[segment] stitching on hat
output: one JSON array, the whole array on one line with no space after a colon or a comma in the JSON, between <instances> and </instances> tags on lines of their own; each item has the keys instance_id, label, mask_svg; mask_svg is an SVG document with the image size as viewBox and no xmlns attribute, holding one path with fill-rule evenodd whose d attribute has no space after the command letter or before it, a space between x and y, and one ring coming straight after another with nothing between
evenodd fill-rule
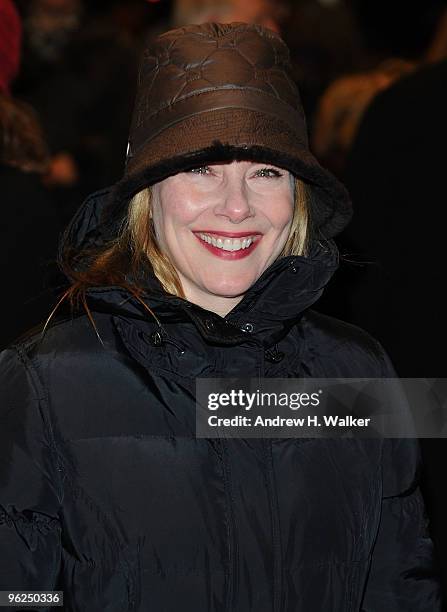
<instances>
[{"instance_id":1,"label":"stitching on hat","mask_svg":"<svg viewBox=\"0 0 447 612\"><path fill-rule=\"evenodd\" d=\"M196 91L183 95L183 96L165 104L157 109L151 114L148 113L148 100L144 100L144 107L138 110L137 128L144 124L144 122L156 116L167 108L171 107L178 103L191 98L220 90L238 90L247 91L247 90L267 95L276 101L280 101L295 111L297 110L286 101L279 97L276 93L274 94L269 92L255 87L230 85L230 86L208 87L200 91ZM274 92L275 90L269 81L269 84L272 88ZM144 117L144 121L140 120L143 115Z\"/></svg>"},{"instance_id":2,"label":"stitching on hat","mask_svg":"<svg viewBox=\"0 0 447 612\"><path fill-rule=\"evenodd\" d=\"M148 113L150 104L149 98L156 78L159 74L162 68L171 64L174 69L178 71L178 78L187 80L188 71L184 65L176 63L169 54L178 39L178 37L170 42L169 47L161 50L153 56L155 63L151 80L143 98L140 102L140 107L138 110L138 125L141 125L141 112ZM296 85L289 76L287 68L290 68L290 62L288 57L279 57L278 50L272 39L268 43L273 56L273 65L269 68L264 68L261 72L264 83L269 86L274 93L277 99L285 101L271 82L270 77L276 72L281 79L289 86L289 94L293 97L299 97ZM217 39L207 37L218 45L210 51L206 57L201 59L199 64L195 68L201 70L201 78L217 89L224 87L223 85L216 85L203 75L203 69L206 63L210 60L217 49L220 49ZM257 70L256 63L253 63L241 50L236 44L232 49L242 58L253 71L253 78L256 78ZM176 94L172 96L170 101L165 103L164 107L159 107L158 111L171 105L172 104L184 98L179 96L185 87L185 82ZM139 74L140 85L142 80L143 65ZM164 56L164 61L160 64L160 55ZM150 57L146 55L146 60L150 62ZM195 91L190 93L185 95L195 95ZM268 93L266 90L260 89L258 90ZM229 33L235 32L231 30Z\"/></svg>"},{"instance_id":3,"label":"stitching on hat","mask_svg":"<svg viewBox=\"0 0 447 612\"><path fill-rule=\"evenodd\" d=\"M220 26L228 26L227 31L212 31L208 32L198 31L193 31L189 30L190 26L185 26L180 29L183 35L191 35L204 38L213 39L222 38L227 36L233 34L245 31L254 31L263 37L272 40L277 40L283 42L279 35L264 29L258 24L251 24L241 23L241 25L237 27L231 27L231 24L217 24ZM171 30L159 36L159 40L170 37L175 30ZM203 26L203 24L197 24L197 27ZM176 40L180 37L178 35L174 40Z\"/></svg>"},{"instance_id":4,"label":"stitching on hat","mask_svg":"<svg viewBox=\"0 0 447 612\"><path fill-rule=\"evenodd\" d=\"M264 94L278 102L277 96L272 93L252 87L242 86L224 86L219 88L211 87L205 89L198 92L193 92L189 94L186 94L172 103L169 103L153 112L152 114L148 114L147 104L144 109L139 111L138 115L137 126L138 128L145 124L146 121L155 117L166 109L190 98L196 97L213 92L213 94L217 90L232 90L253 91L257 93ZM279 97L279 101L286 105L288 105L293 112L297 112L295 108ZM239 106L235 106L235 108L240 108Z\"/></svg>"},{"instance_id":5,"label":"stitching on hat","mask_svg":"<svg viewBox=\"0 0 447 612\"><path fill-rule=\"evenodd\" d=\"M251 61L239 48L235 46L236 51L237 51L242 58L246 60L249 65L256 70L256 64Z\"/></svg>"}]
</instances>

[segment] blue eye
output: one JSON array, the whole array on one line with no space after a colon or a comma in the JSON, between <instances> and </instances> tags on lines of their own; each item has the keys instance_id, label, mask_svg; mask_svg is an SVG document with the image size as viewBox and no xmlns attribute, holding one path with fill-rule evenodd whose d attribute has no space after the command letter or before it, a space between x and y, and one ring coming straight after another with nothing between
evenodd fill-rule
<instances>
[{"instance_id":1,"label":"blue eye","mask_svg":"<svg viewBox=\"0 0 447 612\"><path fill-rule=\"evenodd\" d=\"M196 167L189 170L189 172L197 174L207 174L210 169L209 166L199 166L201 167Z\"/></svg>"},{"instance_id":2,"label":"blue eye","mask_svg":"<svg viewBox=\"0 0 447 612\"><path fill-rule=\"evenodd\" d=\"M273 168L266 168L268 167L257 170L255 173L257 176L271 178L277 178L283 175L282 174L282 173L277 170Z\"/></svg>"}]
</instances>

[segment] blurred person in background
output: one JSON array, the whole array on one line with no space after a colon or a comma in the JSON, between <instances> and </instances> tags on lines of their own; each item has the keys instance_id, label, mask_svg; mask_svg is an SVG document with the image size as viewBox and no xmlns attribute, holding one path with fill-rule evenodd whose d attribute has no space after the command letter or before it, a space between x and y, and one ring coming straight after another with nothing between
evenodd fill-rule
<instances>
[{"instance_id":1,"label":"blurred person in background","mask_svg":"<svg viewBox=\"0 0 447 612\"><path fill-rule=\"evenodd\" d=\"M358 127L367 108L374 96L391 85L394 81L416 68L414 63L397 59L388 59L372 70L342 77L331 83L320 98L316 114L312 139L313 150L336 175L342 178L344 173L346 159L355 137Z\"/></svg>"},{"instance_id":2,"label":"blurred person in background","mask_svg":"<svg viewBox=\"0 0 447 612\"><path fill-rule=\"evenodd\" d=\"M391 21L378 18L392 5L364 5L365 16L376 17L367 22L369 37L412 63L413 67L371 92L346 141L339 168L353 198L354 214L352 224L337 238L341 251L349 254L342 259L337 286L333 285L319 305L320 310L346 319L367 329L386 344L400 377L445 378L445 345L447 338L445 283L444 229L446 224L445 189L447 126L446 112L447 104L447 12L445 2L434 2L410 4L399 2L401 13L392 29ZM422 439L423 470L422 484L431 521L431 530L443 576L443 587L447 592L447 494L444 484L444 467L447 461L447 443L445 439ZM345 117L356 108L357 98L345 95ZM340 119L338 139L342 133L343 109L335 106L332 114ZM328 152L332 134L327 132Z\"/></svg>"},{"instance_id":3,"label":"blurred person in background","mask_svg":"<svg viewBox=\"0 0 447 612\"><path fill-rule=\"evenodd\" d=\"M50 64L59 61L74 32L80 29L83 9L81 0L31 0L24 26L27 37L29 48L35 61Z\"/></svg>"},{"instance_id":4,"label":"blurred person in background","mask_svg":"<svg viewBox=\"0 0 447 612\"><path fill-rule=\"evenodd\" d=\"M177 27L186 24L194 23L217 22L223 23L240 22L259 24L279 32L281 25L288 14L287 3L281 0L176 0L173 10L173 25Z\"/></svg>"},{"instance_id":5,"label":"blurred person in background","mask_svg":"<svg viewBox=\"0 0 447 612\"><path fill-rule=\"evenodd\" d=\"M122 159L125 152L135 81L136 58L139 50L139 40L134 31L127 30L135 27L134 13L138 8L138 15L150 14L149 4L132 2L120 7L113 2L106 13L89 14L88 5L78 0L33 0L22 8L25 22L23 65L20 76L15 85L15 91L38 111L47 139L51 155L50 167L46 179L47 186L51 188L54 201L66 221L71 217L77 204L87 193L113 183L122 171ZM129 16L128 20L117 21L118 16ZM145 21L141 18L140 31L141 35Z\"/></svg>"},{"instance_id":6,"label":"blurred person in background","mask_svg":"<svg viewBox=\"0 0 447 612\"><path fill-rule=\"evenodd\" d=\"M357 23L364 35L365 44L376 57L387 56L369 70L344 75L329 84L319 100L316 112L312 137L312 147L324 164L343 180L346 160L364 113L375 96L394 82L419 67L445 57L447 50L447 12L444 0L429 0L424 3L416 3L410 6L402 0L396 0L390 10L390 5L381 1L348 0L348 5L357 19Z\"/></svg>"},{"instance_id":7,"label":"blurred person in background","mask_svg":"<svg viewBox=\"0 0 447 612\"><path fill-rule=\"evenodd\" d=\"M20 76L15 87L18 94L27 99L40 113L50 145L53 150L46 179L47 185L69 187L76 185L80 178L76 160L66 144L60 146L58 140L63 139L68 130L72 130L71 139L75 137L78 125L67 116L68 120L62 123L57 121L58 114L54 112L56 107L62 107L65 113L69 112L70 106L68 102L75 103L80 94L67 86L67 81L60 81L59 86L59 94L56 98L57 103L52 102L51 95L45 96L47 84L67 70L66 59L67 48L82 25L83 9L81 0L32 0L25 6L23 56Z\"/></svg>"},{"instance_id":8,"label":"blurred person in background","mask_svg":"<svg viewBox=\"0 0 447 612\"><path fill-rule=\"evenodd\" d=\"M356 210L352 226L343 238L352 250L373 263L361 267L356 274L356 283L348 294L347 311L349 320L376 334L389 349L399 374L404 377L447 378L445 351L447 336L445 281L445 229L447 220L445 191L447 126L447 59L424 67L397 82L375 98L366 112L350 152L345 175ZM444 483L447 458L447 440L421 440L425 469L423 482L432 524L432 532L442 568L444 588L447 592L447 494Z\"/></svg>"},{"instance_id":9,"label":"blurred person in background","mask_svg":"<svg viewBox=\"0 0 447 612\"><path fill-rule=\"evenodd\" d=\"M55 259L60 221L42 181L49 168L49 154L37 117L31 107L11 96L11 84L19 69L20 58L21 26L20 19L12 0L0 0L0 197L2 213L2 229L0 243L0 271L3 289L2 312L2 323L0 331L0 345L5 346L24 330L38 323L53 304L53 295L50 290L50 280L55 268Z\"/></svg>"},{"instance_id":10,"label":"blurred person in background","mask_svg":"<svg viewBox=\"0 0 447 612\"><path fill-rule=\"evenodd\" d=\"M289 2L290 14L283 24L283 35L291 49L294 71L294 80L300 84L304 108L308 116L309 134L312 134L318 102L329 83L341 75L354 71L368 69L377 64L377 57L372 55L365 47L353 13L345 0L300 0L296 2Z\"/></svg>"}]
</instances>

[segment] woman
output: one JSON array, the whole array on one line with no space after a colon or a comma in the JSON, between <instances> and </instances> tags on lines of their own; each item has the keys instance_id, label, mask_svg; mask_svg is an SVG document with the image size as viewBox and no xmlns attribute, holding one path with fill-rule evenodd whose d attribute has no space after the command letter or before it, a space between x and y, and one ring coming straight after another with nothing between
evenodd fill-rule
<instances>
[{"instance_id":1,"label":"woman","mask_svg":"<svg viewBox=\"0 0 447 612\"><path fill-rule=\"evenodd\" d=\"M195 434L195 379L206 377L379 377L395 375L379 343L361 330L310 310L337 267L337 253L331 237L349 221L350 207L346 192L315 160L308 150L305 123L297 91L291 79L287 48L275 32L255 26L237 23L188 26L162 35L144 54L124 177L113 189L99 192L86 201L64 234L62 256L71 286L64 297L79 305L75 316L53 318L42 337L30 334L1 355L2 404L1 485L3 564L0 589L63 589L66 610L317 611L439 610L439 592L418 478L418 453L415 440L197 438Z\"/></svg>"}]
</instances>

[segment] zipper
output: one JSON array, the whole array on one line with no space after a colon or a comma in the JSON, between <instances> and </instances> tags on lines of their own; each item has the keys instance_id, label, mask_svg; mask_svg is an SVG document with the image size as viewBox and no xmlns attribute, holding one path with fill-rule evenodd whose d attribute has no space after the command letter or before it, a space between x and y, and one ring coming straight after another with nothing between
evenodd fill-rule
<instances>
[{"instance_id":1,"label":"zipper","mask_svg":"<svg viewBox=\"0 0 447 612\"><path fill-rule=\"evenodd\" d=\"M228 450L228 443L226 439L221 438L220 441L222 452L224 482L224 486L228 518L227 534L228 542L228 557L229 561L228 584L226 596L226 600L225 611L232 612L235 610L235 602L238 571L238 546L234 513L234 502L231 475L231 471Z\"/></svg>"},{"instance_id":2,"label":"zipper","mask_svg":"<svg viewBox=\"0 0 447 612\"><path fill-rule=\"evenodd\" d=\"M282 556L281 537L278 502L273 467L272 439L265 439L264 444L265 456L267 469L266 478L270 507L272 531L273 563L273 612L280 612L283 606L283 569Z\"/></svg>"}]
</instances>

